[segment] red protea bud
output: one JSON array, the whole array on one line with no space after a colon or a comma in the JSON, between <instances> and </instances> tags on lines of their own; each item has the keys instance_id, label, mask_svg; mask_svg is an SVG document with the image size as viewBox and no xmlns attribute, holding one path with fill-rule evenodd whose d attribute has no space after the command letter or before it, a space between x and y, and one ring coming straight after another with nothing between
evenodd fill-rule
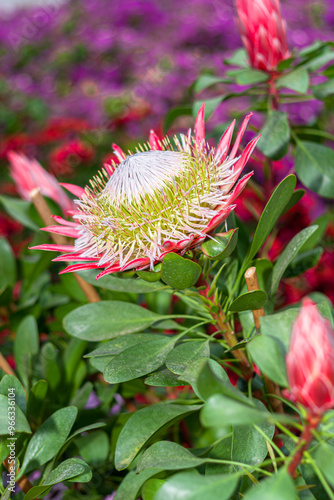
<instances>
[{"instance_id":1,"label":"red protea bud","mask_svg":"<svg viewBox=\"0 0 334 500\"><path fill-rule=\"evenodd\" d=\"M286 359L288 379L292 398L307 408L313 414L321 414L334 406L334 332L329 322L320 315L316 306L310 299L304 299L301 310L293 326L289 353Z\"/></svg>"},{"instance_id":2,"label":"red protea bud","mask_svg":"<svg viewBox=\"0 0 334 500\"><path fill-rule=\"evenodd\" d=\"M285 31L285 23L281 16L279 0L235 0L238 17L238 26L241 37L250 59L250 63L254 68L270 72L275 71L279 62L284 59L288 58L290 55L287 45Z\"/></svg>"}]
</instances>

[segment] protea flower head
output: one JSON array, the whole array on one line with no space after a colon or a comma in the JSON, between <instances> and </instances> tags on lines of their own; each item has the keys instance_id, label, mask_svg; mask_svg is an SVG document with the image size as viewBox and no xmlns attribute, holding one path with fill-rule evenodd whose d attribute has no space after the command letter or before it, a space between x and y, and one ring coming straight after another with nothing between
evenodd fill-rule
<instances>
[{"instance_id":1,"label":"protea flower head","mask_svg":"<svg viewBox=\"0 0 334 500\"><path fill-rule=\"evenodd\" d=\"M316 306L310 299L304 299L301 310L293 326L289 352L286 359L288 379L292 398L310 410L314 414L321 414L325 411L334 407L334 332L329 322L320 315Z\"/></svg>"},{"instance_id":2,"label":"protea flower head","mask_svg":"<svg viewBox=\"0 0 334 500\"><path fill-rule=\"evenodd\" d=\"M238 17L237 24L244 45L248 53L251 65L257 69L269 72L275 71L279 62L284 59L291 57L287 46L285 30L285 22L281 16L280 5L279 0L235 0Z\"/></svg>"},{"instance_id":3,"label":"protea flower head","mask_svg":"<svg viewBox=\"0 0 334 500\"><path fill-rule=\"evenodd\" d=\"M10 173L16 185L17 190L21 197L26 200L30 200L30 194L33 189L40 188L41 193L45 196L55 201L62 209L65 215L74 208L73 203L62 189L54 176L46 171L35 159L29 159L23 154L10 151L8 154L8 158L10 162Z\"/></svg>"},{"instance_id":4,"label":"protea flower head","mask_svg":"<svg viewBox=\"0 0 334 500\"><path fill-rule=\"evenodd\" d=\"M228 153L234 126L234 121L227 129L216 148L211 147L205 140L203 103L196 120L194 132L171 139L166 137L161 141L152 130L148 143L138 147L135 153L130 152L126 155L119 147L114 145L114 151L121 163L108 165L95 177L85 189L75 186L66 185L78 198L75 202L78 210L72 214L75 222L69 222L58 217L54 218L60 225L45 228L44 230L75 238L74 246L42 245L34 248L67 252L54 260L73 262L63 272L91 269L101 270L97 278L110 273L133 269L140 270L150 268L162 260L168 252L177 252L183 254L188 250L198 246L225 220L234 208L233 202L245 186L252 172L238 180L241 173L256 144L258 137L251 141L240 156L236 155L250 116L245 118L230 154Z\"/></svg>"}]
</instances>

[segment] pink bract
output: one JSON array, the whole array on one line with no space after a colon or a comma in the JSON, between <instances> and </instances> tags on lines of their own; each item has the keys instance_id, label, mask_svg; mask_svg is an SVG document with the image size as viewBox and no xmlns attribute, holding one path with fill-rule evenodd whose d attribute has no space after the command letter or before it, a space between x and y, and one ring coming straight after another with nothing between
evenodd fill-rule
<instances>
[{"instance_id":1,"label":"pink bract","mask_svg":"<svg viewBox=\"0 0 334 500\"><path fill-rule=\"evenodd\" d=\"M33 189L39 188L43 196L45 196L55 201L62 209L65 215L74 208L74 204L65 193L60 186L56 178L45 170L35 159L29 159L23 154L10 151L8 154L8 158L10 162L10 173L16 185L17 190L21 197L26 200L30 200L30 194Z\"/></svg>"},{"instance_id":2,"label":"pink bract","mask_svg":"<svg viewBox=\"0 0 334 500\"><path fill-rule=\"evenodd\" d=\"M307 408L314 414L321 414L334 406L334 332L329 322L320 315L316 306L310 299L304 299L301 310L293 326L289 353L286 358L288 379L292 398Z\"/></svg>"}]
</instances>

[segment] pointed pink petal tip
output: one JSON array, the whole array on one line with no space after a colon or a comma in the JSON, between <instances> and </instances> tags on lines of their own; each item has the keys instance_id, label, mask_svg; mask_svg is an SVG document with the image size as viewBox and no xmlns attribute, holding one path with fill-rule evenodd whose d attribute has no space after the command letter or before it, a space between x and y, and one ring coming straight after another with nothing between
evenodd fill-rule
<instances>
[{"instance_id":1,"label":"pointed pink petal tip","mask_svg":"<svg viewBox=\"0 0 334 500\"><path fill-rule=\"evenodd\" d=\"M194 130L195 130L195 138L196 142L201 143L205 138L205 124L204 120L205 114L205 103L203 102L199 110L196 118Z\"/></svg>"},{"instance_id":2,"label":"pointed pink petal tip","mask_svg":"<svg viewBox=\"0 0 334 500\"><path fill-rule=\"evenodd\" d=\"M149 143L152 150L162 150L163 148L161 144L160 140L156 133L155 133L153 129L151 129L150 132L149 139Z\"/></svg>"},{"instance_id":3,"label":"pointed pink petal tip","mask_svg":"<svg viewBox=\"0 0 334 500\"><path fill-rule=\"evenodd\" d=\"M119 159L121 161L125 159L126 157L126 155L121 148L117 145L113 143L112 146L113 149L115 154Z\"/></svg>"},{"instance_id":4,"label":"pointed pink petal tip","mask_svg":"<svg viewBox=\"0 0 334 500\"><path fill-rule=\"evenodd\" d=\"M60 183L60 185L66 189L68 191L79 198L81 198L86 194L85 189L79 186L74 185L69 183Z\"/></svg>"},{"instance_id":5,"label":"pointed pink petal tip","mask_svg":"<svg viewBox=\"0 0 334 500\"><path fill-rule=\"evenodd\" d=\"M66 245L48 244L42 244L40 245L31 247L27 247L31 250L41 250L48 251L67 252L71 252L76 248L72 245Z\"/></svg>"}]
</instances>

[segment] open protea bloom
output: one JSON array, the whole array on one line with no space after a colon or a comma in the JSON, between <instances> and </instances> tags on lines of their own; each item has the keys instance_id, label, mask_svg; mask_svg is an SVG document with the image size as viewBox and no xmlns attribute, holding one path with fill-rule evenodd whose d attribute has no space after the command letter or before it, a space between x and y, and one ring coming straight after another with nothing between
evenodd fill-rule
<instances>
[{"instance_id":1,"label":"open protea bloom","mask_svg":"<svg viewBox=\"0 0 334 500\"><path fill-rule=\"evenodd\" d=\"M138 147L135 153L124 154L118 146L114 146L115 155L121 160L119 164L105 165L105 169L90 182L90 187L65 186L80 198L75 201L78 210L72 214L75 222L68 222L58 217L54 218L60 225L44 228L48 231L75 238L75 246L42 245L34 248L49 250L57 250L68 253L54 259L59 261L78 262L67 267L63 272L91 269L101 270L97 278L110 273L134 269L140 270L150 268L162 260L168 252L184 252L201 244L228 216L235 207L232 203L244 187L252 172L238 181L240 175L256 144L258 137L251 141L240 156L236 155L250 116L245 118L229 156L228 152L234 127L234 121L227 129L216 148L211 148L205 140L204 125L204 106L203 104L196 119L194 136L190 129L187 135L175 136L172 140L167 137L161 141L152 130L148 144Z\"/></svg>"},{"instance_id":2,"label":"open protea bloom","mask_svg":"<svg viewBox=\"0 0 334 500\"><path fill-rule=\"evenodd\" d=\"M54 176L46 171L35 159L29 159L24 154L11 151L8 154L8 158L10 162L10 173L16 185L17 191L23 199L30 200L30 194L33 189L40 188L41 193L45 196L55 201L62 209L65 214L69 211L73 210L74 206L73 203L62 189Z\"/></svg>"},{"instance_id":3,"label":"open protea bloom","mask_svg":"<svg viewBox=\"0 0 334 500\"><path fill-rule=\"evenodd\" d=\"M238 17L238 26L241 37L250 59L250 63L254 68L270 72L276 70L278 63L282 60L291 57L287 46L285 30L285 23L281 16L279 0L235 0Z\"/></svg>"}]
</instances>

